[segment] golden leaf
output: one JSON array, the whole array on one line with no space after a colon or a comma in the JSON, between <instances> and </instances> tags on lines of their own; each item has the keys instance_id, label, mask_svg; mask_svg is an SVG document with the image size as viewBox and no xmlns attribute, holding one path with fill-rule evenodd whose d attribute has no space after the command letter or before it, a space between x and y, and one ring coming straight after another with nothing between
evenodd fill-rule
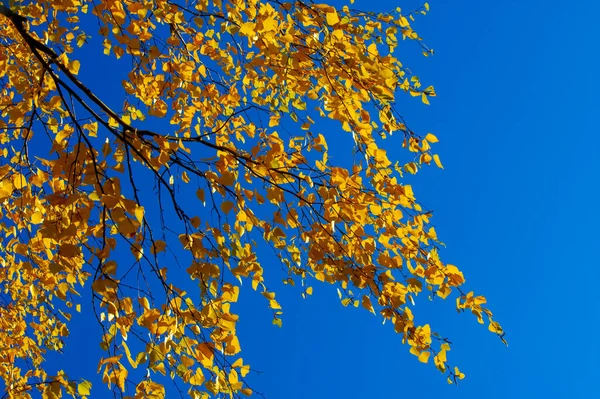
<instances>
[{"instance_id":1,"label":"golden leaf","mask_svg":"<svg viewBox=\"0 0 600 399\"><path fill-rule=\"evenodd\" d=\"M255 24L251 22L245 22L240 28L239 33L246 36L251 36L254 34L254 30Z\"/></svg>"},{"instance_id":2,"label":"golden leaf","mask_svg":"<svg viewBox=\"0 0 600 399\"><path fill-rule=\"evenodd\" d=\"M426 137L425 135L425 140L426 140L430 143L437 143L439 141L436 136L431 133L427 133Z\"/></svg>"},{"instance_id":3,"label":"golden leaf","mask_svg":"<svg viewBox=\"0 0 600 399\"><path fill-rule=\"evenodd\" d=\"M91 393L92 384L88 381L83 380L85 381L83 381L77 385L77 391L79 395L84 396L89 396Z\"/></svg>"},{"instance_id":4,"label":"golden leaf","mask_svg":"<svg viewBox=\"0 0 600 399\"><path fill-rule=\"evenodd\" d=\"M331 11L326 13L326 20L328 25L332 26L336 25L339 21L339 18L337 13L335 9L334 9Z\"/></svg>"},{"instance_id":5,"label":"golden leaf","mask_svg":"<svg viewBox=\"0 0 600 399\"><path fill-rule=\"evenodd\" d=\"M418 360L423 363L428 363L429 358L431 353L428 351L424 351L420 353L418 357Z\"/></svg>"}]
</instances>

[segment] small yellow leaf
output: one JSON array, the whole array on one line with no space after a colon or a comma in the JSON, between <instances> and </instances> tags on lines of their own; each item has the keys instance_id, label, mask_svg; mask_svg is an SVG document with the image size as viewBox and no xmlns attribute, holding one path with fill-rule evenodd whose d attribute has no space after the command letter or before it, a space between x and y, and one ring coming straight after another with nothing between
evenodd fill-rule
<instances>
[{"instance_id":1,"label":"small yellow leaf","mask_svg":"<svg viewBox=\"0 0 600 399\"><path fill-rule=\"evenodd\" d=\"M30 219L32 224L38 224L42 222L43 220L43 215L41 212L37 211L31 215Z\"/></svg>"},{"instance_id":2,"label":"small yellow leaf","mask_svg":"<svg viewBox=\"0 0 600 399\"><path fill-rule=\"evenodd\" d=\"M85 43L87 38L85 34L82 34L77 37L77 45L78 47L82 47Z\"/></svg>"},{"instance_id":3,"label":"small yellow leaf","mask_svg":"<svg viewBox=\"0 0 600 399\"><path fill-rule=\"evenodd\" d=\"M427 105L431 105L430 104L428 100L427 95L424 93L422 93L421 98L422 98L422 102Z\"/></svg>"},{"instance_id":4,"label":"small yellow leaf","mask_svg":"<svg viewBox=\"0 0 600 399\"><path fill-rule=\"evenodd\" d=\"M458 367L454 367L454 373L457 378L461 379L461 380L465 378L465 374L461 372L460 371Z\"/></svg>"},{"instance_id":5,"label":"small yellow leaf","mask_svg":"<svg viewBox=\"0 0 600 399\"><path fill-rule=\"evenodd\" d=\"M140 224L143 224L144 212L144 208L143 206L139 206L135 209L134 213L137 220Z\"/></svg>"},{"instance_id":6,"label":"small yellow leaf","mask_svg":"<svg viewBox=\"0 0 600 399\"><path fill-rule=\"evenodd\" d=\"M369 54L370 55L374 56L378 55L378 51L376 43L373 42L368 46L367 51Z\"/></svg>"},{"instance_id":7,"label":"small yellow leaf","mask_svg":"<svg viewBox=\"0 0 600 399\"><path fill-rule=\"evenodd\" d=\"M424 351L420 353L418 357L418 360L423 363L428 363L428 359L429 359L431 353L428 351Z\"/></svg>"},{"instance_id":8,"label":"small yellow leaf","mask_svg":"<svg viewBox=\"0 0 600 399\"><path fill-rule=\"evenodd\" d=\"M270 300L273 300L275 298L276 294L274 292L270 292L266 291L261 294L266 298Z\"/></svg>"},{"instance_id":9,"label":"small yellow leaf","mask_svg":"<svg viewBox=\"0 0 600 399\"><path fill-rule=\"evenodd\" d=\"M126 356L129 362L133 368L136 368L138 364L137 364L133 358L132 359L131 353L125 341L124 342L123 340L122 345L126 353Z\"/></svg>"},{"instance_id":10,"label":"small yellow leaf","mask_svg":"<svg viewBox=\"0 0 600 399\"><path fill-rule=\"evenodd\" d=\"M78 385L77 390L79 395L83 396L87 396L90 395L91 391L92 385L89 381L85 381L85 380L79 384Z\"/></svg>"},{"instance_id":11,"label":"small yellow leaf","mask_svg":"<svg viewBox=\"0 0 600 399\"><path fill-rule=\"evenodd\" d=\"M19 173L17 173L12 176L13 184L15 189L20 190L27 186L27 180L25 176Z\"/></svg>"},{"instance_id":12,"label":"small yellow leaf","mask_svg":"<svg viewBox=\"0 0 600 399\"><path fill-rule=\"evenodd\" d=\"M494 333L502 333L503 330L502 329L499 323L494 321L491 321L488 327L489 331L493 332Z\"/></svg>"},{"instance_id":13,"label":"small yellow leaf","mask_svg":"<svg viewBox=\"0 0 600 399\"><path fill-rule=\"evenodd\" d=\"M416 163L412 162L411 162L404 165L404 169L408 172L412 174L416 174L418 171L418 167Z\"/></svg>"},{"instance_id":14,"label":"small yellow leaf","mask_svg":"<svg viewBox=\"0 0 600 399\"><path fill-rule=\"evenodd\" d=\"M78 60L74 60L70 63L69 68L70 72L76 75L78 74L80 67L80 63Z\"/></svg>"},{"instance_id":15,"label":"small yellow leaf","mask_svg":"<svg viewBox=\"0 0 600 399\"><path fill-rule=\"evenodd\" d=\"M435 356L434 357L434 363L440 372L444 372L446 371L446 367L444 363L446 362L446 354L444 350L442 350Z\"/></svg>"},{"instance_id":16,"label":"small yellow leaf","mask_svg":"<svg viewBox=\"0 0 600 399\"><path fill-rule=\"evenodd\" d=\"M326 20L328 25L332 26L336 25L339 21L339 18L337 13L335 9L332 11L327 13L326 16Z\"/></svg>"},{"instance_id":17,"label":"small yellow leaf","mask_svg":"<svg viewBox=\"0 0 600 399\"><path fill-rule=\"evenodd\" d=\"M201 385L205 382L205 378L200 367L199 367L197 368L196 369L195 374L190 377L189 383L193 385Z\"/></svg>"},{"instance_id":18,"label":"small yellow leaf","mask_svg":"<svg viewBox=\"0 0 600 399\"><path fill-rule=\"evenodd\" d=\"M255 24L251 22L245 22L240 28L239 33L246 36L251 36L254 34L254 30Z\"/></svg>"},{"instance_id":19,"label":"small yellow leaf","mask_svg":"<svg viewBox=\"0 0 600 399\"><path fill-rule=\"evenodd\" d=\"M443 169L443 166L441 162L438 154L434 154L433 157L435 163L438 167Z\"/></svg>"},{"instance_id":20,"label":"small yellow leaf","mask_svg":"<svg viewBox=\"0 0 600 399\"><path fill-rule=\"evenodd\" d=\"M426 140L430 143L435 143L439 142L438 138L434 135L431 133L427 133L426 137L425 135L425 140Z\"/></svg>"}]
</instances>

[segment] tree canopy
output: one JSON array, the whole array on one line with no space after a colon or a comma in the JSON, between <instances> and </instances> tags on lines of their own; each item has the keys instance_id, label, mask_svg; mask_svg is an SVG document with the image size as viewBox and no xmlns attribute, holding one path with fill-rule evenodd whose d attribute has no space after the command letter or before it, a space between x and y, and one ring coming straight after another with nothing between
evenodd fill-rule
<instances>
[{"instance_id":1,"label":"tree canopy","mask_svg":"<svg viewBox=\"0 0 600 399\"><path fill-rule=\"evenodd\" d=\"M410 130L396 99L404 95L427 104L437 94L432 86L425 86L397 56L398 50L428 56L433 53L413 28L414 20L429 10L428 3L417 9L375 13L309 1L245 0L17 0L0 4L0 203L0 374L7 397L84 397L91 394L91 383L48 367L47 353L62 351L69 335L71 315L91 300L94 320L103 335L98 370L105 384L124 397L165 397L164 377L172 380L192 398L252 395L246 379L251 367L241 356L242 343L252 345L236 333L235 305L243 283L262 294L276 326L285 323L285 315L264 273L265 268L280 268L283 281L307 297L318 282L336 286L342 305L360 307L388 322L419 361L432 363L454 383L465 375L446 358L451 342L427 323L416 322L415 300L453 297L458 311L469 311L504 341L504 333L485 304L485 298L462 288L465 280L460 269L439 259L441 243L431 222L432 212L419 203L405 177L428 165L443 166L434 150L436 135ZM114 67L86 81L84 71L101 57ZM281 265L264 264L258 248L271 248ZM107 96L94 89L98 84L122 86ZM402 148L386 145L393 135Z\"/></svg>"}]
</instances>

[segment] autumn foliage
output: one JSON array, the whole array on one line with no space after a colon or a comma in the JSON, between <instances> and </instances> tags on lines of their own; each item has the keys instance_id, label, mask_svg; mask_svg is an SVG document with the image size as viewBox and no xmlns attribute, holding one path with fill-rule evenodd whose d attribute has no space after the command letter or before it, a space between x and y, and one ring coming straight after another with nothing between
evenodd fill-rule
<instances>
[{"instance_id":1,"label":"autumn foliage","mask_svg":"<svg viewBox=\"0 0 600 399\"><path fill-rule=\"evenodd\" d=\"M414 301L435 297L456 299L456 309L469 311L502 338L504 333L485 306L485 298L463 290L464 276L457 267L442 262L431 213L422 206L402 177L428 165L443 166L431 147L439 140L432 134L411 131L402 116L395 99L407 95L427 104L436 91L423 85L395 55L400 45L404 52L431 54L411 24L430 7L378 14L308 1L226 0L15 0L0 6L0 203L0 375L7 397L92 396L91 384L80 376L47 371L46 355L68 344L71 315L89 302L102 337L98 370L105 385L126 397L164 397L163 374L194 398L252 395L245 379L251 368L240 356L241 344L253 345L237 335L235 306L242 283L263 294L276 326L285 323L285 314L263 274L266 267L283 268L283 280L306 297L319 282L336 286L342 305L361 307L387 321L419 361L432 363L453 382L465 376L447 360L449 341L417 318ZM115 66L91 80L84 73L99 58ZM121 89L108 95L92 88L122 76ZM281 265L262 263L259 253L271 248ZM149 370L138 379L133 369ZM398 146L386 145L392 135Z\"/></svg>"}]
</instances>

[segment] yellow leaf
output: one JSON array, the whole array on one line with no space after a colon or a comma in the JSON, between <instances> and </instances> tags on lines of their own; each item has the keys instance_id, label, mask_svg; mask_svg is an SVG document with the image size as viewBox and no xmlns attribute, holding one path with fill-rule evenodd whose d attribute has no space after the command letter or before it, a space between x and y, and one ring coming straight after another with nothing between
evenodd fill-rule
<instances>
[{"instance_id":1,"label":"yellow leaf","mask_svg":"<svg viewBox=\"0 0 600 399\"><path fill-rule=\"evenodd\" d=\"M266 31L271 31L276 30L277 26L277 21L273 18L267 18L262 22L263 30Z\"/></svg>"},{"instance_id":2,"label":"yellow leaf","mask_svg":"<svg viewBox=\"0 0 600 399\"><path fill-rule=\"evenodd\" d=\"M203 384L205 380L205 378L200 367L197 367L195 373L191 376L189 380L189 383L193 385L198 385L198 386Z\"/></svg>"},{"instance_id":3,"label":"yellow leaf","mask_svg":"<svg viewBox=\"0 0 600 399\"><path fill-rule=\"evenodd\" d=\"M433 157L435 163L438 167L443 169L443 166L440 159L438 154L434 154Z\"/></svg>"},{"instance_id":4,"label":"yellow leaf","mask_svg":"<svg viewBox=\"0 0 600 399\"><path fill-rule=\"evenodd\" d=\"M336 10L334 9L333 11L329 12L326 13L326 20L328 25L332 26L336 25L339 21L339 18Z\"/></svg>"},{"instance_id":5,"label":"yellow leaf","mask_svg":"<svg viewBox=\"0 0 600 399\"><path fill-rule=\"evenodd\" d=\"M410 353L418 357L419 356L420 356L421 351L416 347L415 346L411 346L410 351Z\"/></svg>"},{"instance_id":6,"label":"yellow leaf","mask_svg":"<svg viewBox=\"0 0 600 399\"><path fill-rule=\"evenodd\" d=\"M240 28L239 33L246 36L253 36L254 34L254 30L255 24L251 22L245 22Z\"/></svg>"},{"instance_id":7,"label":"yellow leaf","mask_svg":"<svg viewBox=\"0 0 600 399\"><path fill-rule=\"evenodd\" d=\"M376 43L373 42L368 46L367 51L370 54L368 55L376 56L378 55L378 51Z\"/></svg>"},{"instance_id":8,"label":"yellow leaf","mask_svg":"<svg viewBox=\"0 0 600 399\"><path fill-rule=\"evenodd\" d=\"M144 207L143 206L139 206L135 209L134 213L137 220L140 224L143 224L144 211Z\"/></svg>"},{"instance_id":9,"label":"yellow leaf","mask_svg":"<svg viewBox=\"0 0 600 399\"><path fill-rule=\"evenodd\" d=\"M78 74L80 67L80 63L78 60L74 60L70 63L69 68L70 72L76 75Z\"/></svg>"},{"instance_id":10,"label":"yellow leaf","mask_svg":"<svg viewBox=\"0 0 600 399\"><path fill-rule=\"evenodd\" d=\"M266 291L261 294L266 298L270 300L273 300L275 298L276 294L274 292L270 292Z\"/></svg>"},{"instance_id":11,"label":"yellow leaf","mask_svg":"<svg viewBox=\"0 0 600 399\"><path fill-rule=\"evenodd\" d=\"M91 393L92 384L88 381L85 381L85 380L78 384L77 390L79 395L84 396L89 396Z\"/></svg>"},{"instance_id":12,"label":"yellow leaf","mask_svg":"<svg viewBox=\"0 0 600 399\"><path fill-rule=\"evenodd\" d=\"M437 353L439 354L434 357L434 362L436 367L437 367L440 372L444 372L446 371L446 367L444 363L446 361L445 356L445 352L441 351L443 352Z\"/></svg>"},{"instance_id":13,"label":"yellow leaf","mask_svg":"<svg viewBox=\"0 0 600 399\"><path fill-rule=\"evenodd\" d=\"M12 176L13 184L15 189L20 190L27 186L27 180L25 176L19 173L17 173Z\"/></svg>"},{"instance_id":14,"label":"yellow leaf","mask_svg":"<svg viewBox=\"0 0 600 399\"><path fill-rule=\"evenodd\" d=\"M461 379L461 380L465 378L465 374L461 372L460 371L458 367L454 367L454 374L455 374L457 378Z\"/></svg>"},{"instance_id":15,"label":"yellow leaf","mask_svg":"<svg viewBox=\"0 0 600 399\"><path fill-rule=\"evenodd\" d=\"M394 92L387 87L379 86L372 86L371 89L375 95L379 98L384 100L391 101L394 99Z\"/></svg>"},{"instance_id":16,"label":"yellow leaf","mask_svg":"<svg viewBox=\"0 0 600 399\"><path fill-rule=\"evenodd\" d=\"M491 321L488 327L489 331L490 331L494 333L500 333L500 335L503 331L499 323L494 321Z\"/></svg>"},{"instance_id":17,"label":"yellow leaf","mask_svg":"<svg viewBox=\"0 0 600 399\"><path fill-rule=\"evenodd\" d=\"M424 104L429 105L430 105L429 101L428 100L427 95L424 93L421 94L422 101Z\"/></svg>"},{"instance_id":18,"label":"yellow leaf","mask_svg":"<svg viewBox=\"0 0 600 399\"><path fill-rule=\"evenodd\" d=\"M131 353L125 341L124 342L123 340L122 345L126 353L126 356L129 362L133 368L136 368L137 366L137 362L132 358Z\"/></svg>"},{"instance_id":19,"label":"yellow leaf","mask_svg":"<svg viewBox=\"0 0 600 399\"><path fill-rule=\"evenodd\" d=\"M43 215L41 212L37 211L31 215L30 219L33 224L38 224L42 222L43 220Z\"/></svg>"},{"instance_id":20,"label":"yellow leaf","mask_svg":"<svg viewBox=\"0 0 600 399\"><path fill-rule=\"evenodd\" d=\"M85 43L87 38L85 34L80 34L77 38L77 45L78 47L82 47Z\"/></svg>"},{"instance_id":21,"label":"yellow leaf","mask_svg":"<svg viewBox=\"0 0 600 399\"><path fill-rule=\"evenodd\" d=\"M418 360L423 363L428 363L428 359L429 359L431 353L428 351L424 351L420 353L418 357Z\"/></svg>"},{"instance_id":22,"label":"yellow leaf","mask_svg":"<svg viewBox=\"0 0 600 399\"><path fill-rule=\"evenodd\" d=\"M382 207L376 204L371 204L369 207L371 212L374 216L378 216L381 215L382 211Z\"/></svg>"},{"instance_id":23,"label":"yellow leaf","mask_svg":"<svg viewBox=\"0 0 600 399\"><path fill-rule=\"evenodd\" d=\"M435 143L439 142L438 138L434 135L431 133L427 133L426 137L425 135L425 140L426 140L430 143Z\"/></svg>"},{"instance_id":24,"label":"yellow leaf","mask_svg":"<svg viewBox=\"0 0 600 399\"><path fill-rule=\"evenodd\" d=\"M404 165L404 169L407 171L412 174L416 174L418 171L418 166L413 162L411 162Z\"/></svg>"},{"instance_id":25,"label":"yellow leaf","mask_svg":"<svg viewBox=\"0 0 600 399\"><path fill-rule=\"evenodd\" d=\"M270 116L269 125L269 127L274 127L279 125L280 117L279 115L275 114L274 114Z\"/></svg>"}]
</instances>

